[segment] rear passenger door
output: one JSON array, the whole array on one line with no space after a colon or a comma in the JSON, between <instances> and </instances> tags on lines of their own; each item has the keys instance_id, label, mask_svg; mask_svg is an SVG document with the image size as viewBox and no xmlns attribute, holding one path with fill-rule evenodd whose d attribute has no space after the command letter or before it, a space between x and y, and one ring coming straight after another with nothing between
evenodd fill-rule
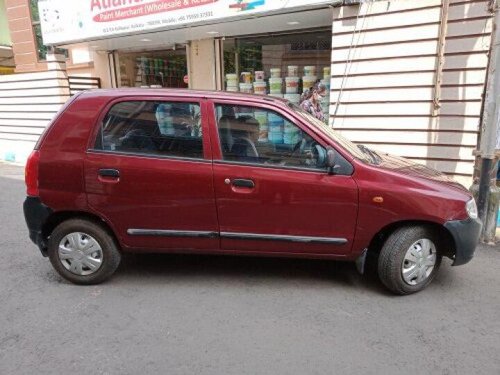
<instances>
[{"instance_id":1,"label":"rear passenger door","mask_svg":"<svg viewBox=\"0 0 500 375\"><path fill-rule=\"evenodd\" d=\"M110 103L97 125L94 139L89 146L85 163L85 178L88 203L92 210L109 222L126 248L143 249L184 249L203 250L219 248L218 231L212 172L212 159L208 128L205 102L195 98L149 98L138 97L121 99Z\"/></svg>"}]
</instances>

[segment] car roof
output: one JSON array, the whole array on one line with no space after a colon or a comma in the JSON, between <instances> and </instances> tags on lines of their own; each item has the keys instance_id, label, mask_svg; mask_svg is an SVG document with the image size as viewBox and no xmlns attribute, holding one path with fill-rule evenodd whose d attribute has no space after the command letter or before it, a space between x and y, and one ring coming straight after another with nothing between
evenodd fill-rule
<instances>
[{"instance_id":1,"label":"car roof","mask_svg":"<svg viewBox=\"0 0 500 375\"><path fill-rule=\"evenodd\" d=\"M130 88L118 88L116 89L99 89L83 91L80 95L87 97L99 97L116 98L132 96L162 96L194 98L193 97L216 99L229 100L260 102L270 102L282 105L288 103L288 100L271 96L258 95L254 94L248 94L236 92L231 92L211 90L174 89Z\"/></svg>"}]
</instances>

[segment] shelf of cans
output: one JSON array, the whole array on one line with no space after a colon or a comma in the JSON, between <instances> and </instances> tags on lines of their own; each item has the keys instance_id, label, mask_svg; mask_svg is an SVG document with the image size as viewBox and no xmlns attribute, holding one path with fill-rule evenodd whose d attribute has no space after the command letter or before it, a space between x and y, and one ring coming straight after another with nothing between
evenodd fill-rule
<instances>
[{"instance_id":1,"label":"shelf of cans","mask_svg":"<svg viewBox=\"0 0 500 375\"><path fill-rule=\"evenodd\" d=\"M318 77L316 66L307 66L303 67L304 75L299 79L299 66L288 66L286 78L282 79L282 70L279 68L270 68L270 76L267 80L264 71L255 71L254 75L250 72L243 72L239 75L232 73L226 75L226 90L235 92L252 93L277 97L284 98L297 105L300 104L302 93L311 88L318 82ZM266 111L255 111L252 113L239 114L253 116L259 123L259 142L268 142L277 145L281 144L288 145L294 145L301 141L301 135L300 131L296 126L285 121L282 117ZM325 85L327 94L324 98L322 104L323 113L328 114L329 110L330 76L330 67L325 67L322 69L323 77L319 81Z\"/></svg>"}]
</instances>

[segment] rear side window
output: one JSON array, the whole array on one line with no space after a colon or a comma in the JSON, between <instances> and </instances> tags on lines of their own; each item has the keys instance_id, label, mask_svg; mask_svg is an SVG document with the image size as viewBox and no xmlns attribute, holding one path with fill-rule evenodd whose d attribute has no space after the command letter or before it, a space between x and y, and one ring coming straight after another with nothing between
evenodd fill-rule
<instances>
[{"instance_id":1,"label":"rear side window","mask_svg":"<svg viewBox=\"0 0 500 375\"><path fill-rule=\"evenodd\" d=\"M100 131L95 144L95 149L125 153L195 158L203 158L203 147L200 108L200 104L185 102L141 101L126 101L114 105L107 114L102 122Z\"/></svg>"}]
</instances>

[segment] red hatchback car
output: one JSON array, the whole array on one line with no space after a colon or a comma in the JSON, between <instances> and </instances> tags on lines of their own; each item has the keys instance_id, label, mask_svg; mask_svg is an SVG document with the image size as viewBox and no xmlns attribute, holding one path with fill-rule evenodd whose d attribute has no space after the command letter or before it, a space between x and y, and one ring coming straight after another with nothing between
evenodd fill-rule
<instances>
[{"instance_id":1,"label":"red hatchback car","mask_svg":"<svg viewBox=\"0 0 500 375\"><path fill-rule=\"evenodd\" d=\"M41 137L26 165L27 198L23 208L31 237L61 276L77 284L95 284L103 281L113 274L119 265L122 252L176 252L300 257L355 261L362 273L367 253L377 254L379 278L387 288L400 295L420 291L433 280L443 256L451 258L456 266L471 261L481 230L474 199L467 190L435 170L349 142L324 124L289 102L269 97L218 92L125 89L86 92L71 98Z\"/></svg>"}]
</instances>

